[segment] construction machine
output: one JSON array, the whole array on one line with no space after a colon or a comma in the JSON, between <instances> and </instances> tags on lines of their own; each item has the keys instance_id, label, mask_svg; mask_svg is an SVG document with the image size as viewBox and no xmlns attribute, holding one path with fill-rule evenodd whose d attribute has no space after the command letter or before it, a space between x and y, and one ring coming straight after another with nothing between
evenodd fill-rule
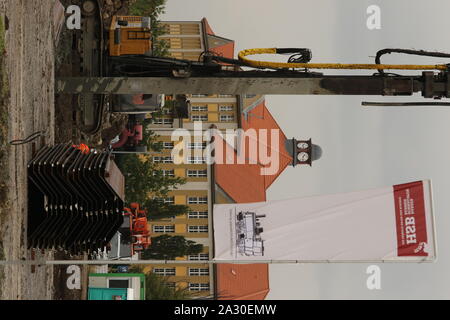
<instances>
[{"instance_id":1,"label":"construction machine","mask_svg":"<svg viewBox=\"0 0 450 320\"><path fill-rule=\"evenodd\" d=\"M132 152L143 153L147 152L147 146L142 145L144 129L143 121L145 120L145 117L139 117L143 115L130 114L129 117L128 122L121 134L111 141L111 146L113 150L117 153L125 153Z\"/></svg>"},{"instance_id":2,"label":"construction machine","mask_svg":"<svg viewBox=\"0 0 450 320\"><path fill-rule=\"evenodd\" d=\"M150 17L128 16L113 16L110 25L105 26L103 22L102 6L99 0L73 0L74 4L80 5L82 16L82 29L74 33L74 43L80 57L80 77L107 77L119 74L121 65L113 64L113 57L132 57L136 55L152 56L152 46L151 21ZM108 112L144 115L161 111L168 99L172 99L160 93L146 93L142 93L118 95L108 95L84 93L78 95L78 101L82 116L83 131L88 134L93 134L100 130L105 107ZM178 95L173 101L170 106L179 117L186 116L189 105L186 95ZM128 149L129 152L144 152L142 148ZM139 71L133 74L139 76Z\"/></svg>"},{"instance_id":3,"label":"construction machine","mask_svg":"<svg viewBox=\"0 0 450 320\"><path fill-rule=\"evenodd\" d=\"M124 208L123 215L125 220L111 241L107 249L108 251L108 257L111 259L129 259L134 257L146 249L151 245L151 234L150 234L147 216L147 210L141 209L139 203L131 203L129 208Z\"/></svg>"},{"instance_id":4,"label":"construction machine","mask_svg":"<svg viewBox=\"0 0 450 320\"><path fill-rule=\"evenodd\" d=\"M151 240L148 222L147 215L148 214L146 210L141 209L139 203L131 203L130 208L125 208L125 216L129 217L131 221L130 225L131 239L131 243L132 255L143 251L148 248L151 244Z\"/></svg>"},{"instance_id":5,"label":"construction machine","mask_svg":"<svg viewBox=\"0 0 450 320\"><path fill-rule=\"evenodd\" d=\"M83 0L82 9L84 21L80 46L82 54L82 71L79 77L56 79L56 92L79 94L81 107L85 114L86 126L95 131L99 116L105 100L111 105L110 110L119 110L125 105L132 108L145 105L145 99L153 101L146 111L154 112L162 106L156 101L165 101L160 95L191 94L229 94L233 95L260 94L359 95L410 96L420 92L424 98L438 99L450 97L449 64L408 65L404 64L381 64L382 55L393 53L424 56L436 58L450 58L450 54L417 50L389 48L381 50L377 53L374 64L360 63L311 63L313 53L308 48L263 48L243 50L239 54L239 59L229 59L207 51L196 61L152 56L152 33L150 28L151 22L148 17L114 16L110 25L105 28L101 21L101 7L97 0ZM394 106L425 105L450 105L448 102L429 101L380 103L362 102L367 106L390 105ZM287 62L262 61L248 58L258 54L273 54L290 55ZM311 70L347 70L350 74L338 75L330 75ZM371 75L351 75L351 70L373 70ZM413 75L399 73L405 70L419 72ZM184 108L187 103L183 101Z\"/></svg>"},{"instance_id":6,"label":"construction machine","mask_svg":"<svg viewBox=\"0 0 450 320\"><path fill-rule=\"evenodd\" d=\"M112 16L111 24L105 27L102 22L101 6L98 0L72 0L81 3L83 18L83 27L78 40L82 59L82 70L80 77L57 79L56 91L79 94L83 111L93 119L102 113L94 108L104 106L101 102L113 95L111 111L121 109L121 105L128 104L132 107L139 106L132 100L143 102L145 94L151 100L150 113L162 106L156 101L164 101L161 94L279 94L372 95L395 96L422 93L423 97L439 99L450 96L450 83L447 64L413 65L381 64L381 56L392 53L425 56L436 58L450 58L450 54L417 50L389 48L378 51L374 64L312 63L312 52L308 48L263 48L243 50L239 54L239 59L230 59L206 52L200 56L199 61L194 61L153 56L151 22L149 17L125 16ZM371 75L327 75L313 70L374 70ZM289 55L288 62L276 62L255 60L248 57L257 54L276 54ZM447 105L446 102L430 102L394 103L389 105ZM402 75L391 70L412 70L422 72L415 75ZM88 130L95 130L95 121L86 116ZM139 94L142 99L134 99ZM363 105L380 105L366 103ZM125 100L123 95L129 95Z\"/></svg>"}]
</instances>

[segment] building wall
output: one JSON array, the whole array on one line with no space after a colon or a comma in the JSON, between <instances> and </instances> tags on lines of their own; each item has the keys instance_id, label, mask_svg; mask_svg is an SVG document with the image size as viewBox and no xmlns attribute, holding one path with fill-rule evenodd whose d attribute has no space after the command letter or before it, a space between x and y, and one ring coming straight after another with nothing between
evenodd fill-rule
<instances>
[{"instance_id":1,"label":"building wall","mask_svg":"<svg viewBox=\"0 0 450 320\"><path fill-rule=\"evenodd\" d=\"M183 236L187 239L195 241L204 245L202 259L210 260L213 256L209 249L211 244L210 225L210 210L213 202L211 198L210 182L205 174L200 177L189 177L189 171L200 171L204 173L208 172L208 165L203 163L199 164L189 164L159 163L159 168L174 176L185 178L187 183L176 190L170 191L166 199L172 203L186 205L194 212L198 212L197 218L188 214L176 217L154 221L149 221L150 229L154 236L165 234ZM159 135L158 140L166 144L167 148L158 153L153 153L149 158L160 157L170 157L172 152L171 143L176 148L177 142L172 141L171 135L174 129L181 128L186 129L192 132L200 122L202 130L208 129L213 125L222 130L238 128L240 109L240 101L237 96L229 95L186 95L192 106L189 112L189 119L176 119L167 107L161 114L153 116L153 122L149 127ZM169 53L175 58L197 61L207 47L204 28L202 22L190 21L186 22L172 21L166 21L161 23L166 29L166 34L159 38L169 42ZM200 285L201 291L191 291L199 296L209 296L213 294L213 268L199 260L199 264L155 265L146 267L144 272L160 272L167 269L169 273L168 280L180 288L189 288L190 284ZM197 269L208 270L208 275L189 275L189 269ZM207 198L206 203L196 204L190 204L188 199L192 197ZM180 257L176 260L189 260L189 257ZM191 232L195 230L209 232ZM204 151L196 149L200 154ZM197 141L189 141L193 143Z\"/></svg>"},{"instance_id":2,"label":"building wall","mask_svg":"<svg viewBox=\"0 0 450 320\"><path fill-rule=\"evenodd\" d=\"M202 53L206 50L203 27L201 22L191 21L165 21L161 23L162 27L166 29L166 34L159 37L159 39L167 41L169 45L169 53L173 58L197 61Z\"/></svg>"},{"instance_id":3,"label":"building wall","mask_svg":"<svg viewBox=\"0 0 450 320\"><path fill-rule=\"evenodd\" d=\"M187 99L190 101L191 105L188 119L178 119L174 117L169 108L164 108L163 112L155 115L151 115L152 121L152 129L156 131L161 131L169 129L183 128L190 130L194 130L194 123L201 121L203 130L208 129L212 124L216 125L218 129L226 130L227 129L236 129L239 115L239 104L237 96L223 95L187 95Z\"/></svg>"}]
</instances>

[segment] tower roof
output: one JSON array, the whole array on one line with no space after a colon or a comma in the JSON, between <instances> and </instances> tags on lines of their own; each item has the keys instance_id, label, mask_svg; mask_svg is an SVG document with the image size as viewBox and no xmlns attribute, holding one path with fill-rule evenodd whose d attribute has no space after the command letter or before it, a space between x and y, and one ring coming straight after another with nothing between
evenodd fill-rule
<instances>
[{"instance_id":1,"label":"tower roof","mask_svg":"<svg viewBox=\"0 0 450 320\"><path fill-rule=\"evenodd\" d=\"M286 136L285 135L265 105L265 100L261 99L251 110L246 109L241 116L242 129L246 132L250 132L253 128L256 135L237 136L237 146L243 144L245 152L245 164L240 164L236 161L231 164L215 164L215 181L236 203L255 202L266 201L266 191L293 160L291 156L287 151L285 147ZM223 151L225 155L233 154L235 160L239 157L243 157L238 150L223 141ZM261 159L259 147L265 148L266 155L272 158L278 158L278 164L264 164L264 159ZM251 151L252 142L259 146L257 154L253 154ZM279 134L272 139L271 130L274 130ZM264 139L264 135L268 138Z\"/></svg>"},{"instance_id":2,"label":"tower roof","mask_svg":"<svg viewBox=\"0 0 450 320\"><path fill-rule=\"evenodd\" d=\"M207 19L203 17L202 21L206 34L206 38L205 40L208 46L208 50L213 52L217 55L228 58L232 59L234 56L235 42L232 40L215 35Z\"/></svg>"}]
</instances>

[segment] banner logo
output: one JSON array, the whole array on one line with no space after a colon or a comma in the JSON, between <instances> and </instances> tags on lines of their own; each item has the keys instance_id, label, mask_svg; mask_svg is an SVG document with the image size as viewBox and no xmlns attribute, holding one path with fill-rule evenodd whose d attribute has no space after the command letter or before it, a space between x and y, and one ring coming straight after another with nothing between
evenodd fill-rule
<instances>
[{"instance_id":1,"label":"banner logo","mask_svg":"<svg viewBox=\"0 0 450 320\"><path fill-rule=\"evenodd\" d=\"M426 251L427 239L426 220L423 183L420 181L406 184L394 186L394 194L396 221L397 236L398 252L398 256L429 256Z\"/></svg>"}]
</instances>

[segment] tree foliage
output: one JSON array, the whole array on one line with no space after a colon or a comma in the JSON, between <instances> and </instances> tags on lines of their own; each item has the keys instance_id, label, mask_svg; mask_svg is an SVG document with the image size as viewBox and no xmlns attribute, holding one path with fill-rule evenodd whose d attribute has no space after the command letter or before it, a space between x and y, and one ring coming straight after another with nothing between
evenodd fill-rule
<instances>
[{"instance_id":1,"label":"tree foliage","mask_svg":"<svg viewBox=\"0 0 450 320\"><path fill-rule=\"evenodd\" d=\"M146 290L145 296L146 300L187 300L192 298L192 296L188 289L189 288L174 288L170 286L171 282L168 276L162 276L152 273L145 274ZM129 273L144 273L144 266L140 265L132 265L129 269Z\"/></svg>"},{"instance_id":2,"label":"tree foliage","mask_svg":"<svg viewBox=\"0 0 450 320\"><path fill-rule=\"evenodd\" d=\"M164 176L159 168L158 163L154 163L148 156L133 154L118 155L117 163L126 180L125 189L125 196L128 203L136 202L142 204L146 202L149 198L150 194L155 197L165 197L169 191L175 189L186 182L185 178ZM162 144L157 140L158 136L153 132L147 132L144 139L150 151L155 152L160 152L162 148Z\"/></svg>"},{"instance_id":3,"label":"tree foliage","mask_svg":"<svg viewBox=\"0 0 450 320\"><path fill-rule=\"evenodd\" d=\"M137 0L130 8L130 14L140 16L146 16L151 18L152 44L152 48L153 56L158 56L160 57L169 56L169 44L164 40L158 37L166 33L163 29L161 25L159 20L159 16L165 12L166 0Z\"/></svg>"},{"instance_id":4,"label":"tree foliage","mask_svg":"<svg viewBox=\"0 0 450 320\"><path fill-rule=\"evenodd\" d=\"M191 295L188 288L173 288L169 286L170 280L166 277L161 276L151 273L146 274L146 300L187 300L191 298Z\"/></svg>"},{"instance_id":5,"label":"tree foliage","mask_svg":"<svg viewBox=\"0 0 450 320\"><path fill-rule=\"evenodd\" d=\"M149 199L143 202L143 207L148 210L148 218L151 220L157 220L174 217L181 215L186 214L190 211L189 207L185 205L177 205L173 204L163 203L155 199Z\"/></svg>"},{"instance_id":6,"label":"tree foliage","mask_svg":"<svg viewBox=\"0 0 450 320\"><path fill-rule=\"evenodd\" d=\"M157 165L149 159L145 157L141 158L137 155L131 154L129 155L124 155L122 160L120 163L120 168L126 179L125 193L126 199L128 203L134 202L141 203L145 203L148 199L150 195L157 197L165 197L169 191L177 188L178 185L185 183L185 179L178 177L171 177L163 176Z\"/></svg>"},{"instance_id":7,"label":"tree foliage","mask_svg":"<svg viewBox=\"0 0 450 320\"><path fill-rule=\"evenodd\" d=\"M144 259L153 260L174 260L178 257L183 257L183 256L199 254L203 251L203 245L190 240L186 240L183 236L178 236L162 235L151 239L152 243L148 249L144 250L143 255L142 255Z\"/></svg>"}]
</instances>

